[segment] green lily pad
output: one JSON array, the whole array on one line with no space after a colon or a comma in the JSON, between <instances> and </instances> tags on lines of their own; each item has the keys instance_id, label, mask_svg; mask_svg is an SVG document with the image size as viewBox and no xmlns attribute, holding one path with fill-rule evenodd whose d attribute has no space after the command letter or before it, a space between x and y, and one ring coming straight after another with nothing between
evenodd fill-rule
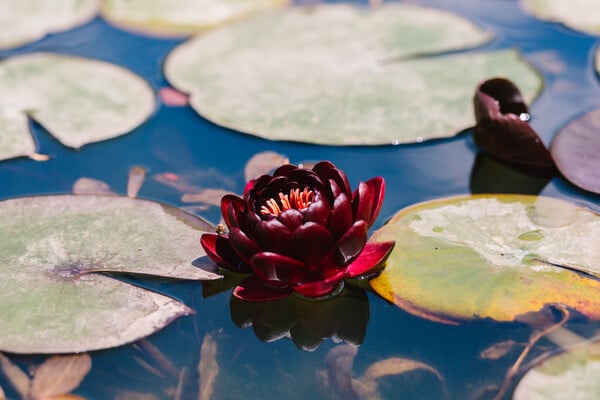
<instances>
[{"instance_id":1,"label":"green lily pad","mask_svg":"<svg viewBox=\"0 0 600 400\"><path fill-rule=\"evenodd\" d=\"M561 0L521 0L521 4L526 11L541 19L551 21L562 23L570 28L588 33L594 35L600 34L600 21L597 16L600 15L600 3L595 0L573 0L568 2Z\"/></svg>"},{"instance_id":2,"label":"green lily pad","mask_svg":"<svg viewBox=\"0 0 600 400\"><path fill-rule=\"evenodd\" d=\"M540 88L541 80L534 70L523 62L515 50L456 54L455 51L478 46L490 40L491 35L463 18L445 11L404 4L392 3L373 9L337 4L303 8L294 7L277 12L266 13L198 36L174 49L165 62L165 73L169 81L179 90L190 94L190 104L202 116L222 126L274 140L286 140L334 145L370 145L418 142L428 139L451 136L473 124L472 93L478 82L493 76L505 76L517 81L527 99L531 100Z\"/></svg>"},{"instance_id":3,"label":"green lily pad","mask_svg":"<svg viewBox=\"0 0 600 400\"><path fill-rule=\"evenodd\" d=\"M62 143L69 147L78 148L86 144L112 138L129 132L147 119L155 109L155 97L152 89L146 81L124 68L101 61L71 56L47 53L31 53L25 55L10 57L0 62L0 160L20 156L27 156L35 153L35 146L28 127L28 116L37 121Z\"/></svg>"},{"instance_id":4,"label":"green lily pad","mask_svg":"<svg viewBox=\"0 0 600 400\"><path fill-rule=\"evenodd\" d=\"M109 22L122 28L155 36L187 36L214 27L223 23L273 8L288 4L288 0L103 0L101 7L101 14Z\"/></svg>"},{"instance_id":5,"label":"green lily pad","mask_svg":"<svg viewBox=\"0 0 600 400\"><path fill-rule=\"evenodd\" d=\"M370 282L372 286L382 297L410 312L430 319L448 322L488 318L499 321L515 321L523 314L539 311L548 305L560 303L594 320L600 320L600 253L597 248L600 241L600 215L562 200L552 198L520 195L476 195L435 200L411 206L397 213L390 222L376 232L371 240L378 241L396 240L396 245L382 274Z\"/></svg>"},{"instance_id":6,"label":"green lily pad","mask_svg":"<svg viewBox=\"0 0 600 400\"><path fill-rule=\"evenodd\" d=\"M160 329L176 318L192 312L187 306L172 298L117 280L112 274L129 273L180 279L202 280L219 279L220 275L192 266L197 258L205 255L197 239L211 227L198 218L172 207L153 202L114 196L84 196L63 195L17 198L0 202L0 350L15 353L53 353L80 352L118 346L146 336Z\"/></svg>"},{"instance_id":7,"label":"green lily pad","mask_svg":"<svg viewBox=\"0 0 600 400\"><path fill-rule=\"evenodd\" d=\"M98 0L56 0L50 1L28 0L19 0L17 1L3 1L0 7L0 44L0 49L7 49L20 46L42 38L48 34L70 29L87 22L94 18L98 10Z\"/></svg>"},{"instance_id":8,"label":"green lily pad","mask_svg":"<svg viewBox=\"0 0 600 400\"><path fill-rule=\"evenodd\" d=\"M513 400L590 399L597 398L600 390L600 342L590 342L585 347L559 354L548 359L526 373L519 382L513 394Z\"/></svg>"}]
</instances>

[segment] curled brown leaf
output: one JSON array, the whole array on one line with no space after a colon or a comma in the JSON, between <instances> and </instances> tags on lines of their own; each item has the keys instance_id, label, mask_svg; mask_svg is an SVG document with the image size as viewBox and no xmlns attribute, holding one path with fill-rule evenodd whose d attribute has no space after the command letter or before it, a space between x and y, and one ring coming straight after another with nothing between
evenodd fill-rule
<instances>
[{"instance_id":1,"label":"curled brown leaf","mask_svg":"<svg viewBox=\"0 0 600 400\"><path fill-rule=\"evenodd\" d=\"M40 399L67 395L70 392L78 387L90 370L92 365L91 357L86 353L80 354L61 356L53 356L48 359L38 367L31 382L31 387L30 396L34 399Z\"/></svg>"}]
</instances>

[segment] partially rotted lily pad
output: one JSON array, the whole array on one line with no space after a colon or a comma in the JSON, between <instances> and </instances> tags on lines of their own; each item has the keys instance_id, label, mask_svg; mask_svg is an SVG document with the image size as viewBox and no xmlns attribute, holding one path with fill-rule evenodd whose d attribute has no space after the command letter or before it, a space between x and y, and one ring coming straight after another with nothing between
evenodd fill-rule
<instances>
[{"instance_id":1,"label":"partially rotted lily pad","mask_svg":"<svg viewBox=\"0 0 600 400\"><path fill-rule=\"evenodd\" d=\"M23 45L42 38L47 34L70 29L91 20L96 15L98 7L98 0L56 0L50 1L28 0L19 0L17 1L3 1L0 5L0 42L0 49L7 49Z\"/></svg>"},{"instance_id":2,"label":"partially rotted lily pad","mask_svg":"<svg viewBox=\"0 0 600 400\"><path fill-rule=\"evenodd\" d=\"M254 13L288 4L288 0L102 0L101 11L103 17L111 23L122 28L155 36L187 36Z\"/></svg>"},{"instance_id":3,"label":"partially rotted lily pad","mask_svg":"<svg viewBox=\"0 0 600 400\"><path fill-rule=\"evenodd\" d=\"M28 117L37 121L62 143L69 147L78 148L86 144L108 139L128 133L147 119L154 110L155 100L152 88L142 78L119 66L100 61L78 57L48 53L32 53L3 59L0 63L0 160L15 157L32 155L35 151L35 145L28 128Z\"/></svg>"},{"instance_id":4,"label":"partially rotted lily pad","mask_svg":"<svg viewBox=\"0 0 600 400\"><path fill-rule=\"evenodd\" d=\"M179 90L190 94L190 104L202 116L220 125L273 140L286 140L335 145L370 145L418 142L428 139L452 136L471 125L471 92L477 83L491 76L506 76L517 81L529 101L537 94L542 82L533 69L522 61L515 50L460 53L454 52L480 45L490 40L491 35L463 18L448 12L405 4L392 3L373 9L341 5L321 5L307 8L295 7L254 17L201 35L176 48L165 62L165 73L171 84Z\"/></svg>"},{"instance_id":5,"label":"partially rotted lily pad","mask_svg":"<svg viewBox=\"0 0 600 400\"><path fill-rule=\"evenodd\" d=\"M592 192L600 194L600 109L597 109L569 123L564 127L560 131L554 138L551 145L551 152L558 168L563 175L571 182L579 187Z\"/></svg>"},{"instance_id":6,"label":"partially rotted lily pad","mask_svg":"<svg viewBox=\"0 0 600 400\"><path fill-rule=\"evenodd\" d=\"M372 287L383 297L409 312L434 320L452 322L488 318L499 321L514 321L521 315L542 310L545 306L560 303L594 320L600 320L600 253L597 248L600 241L600 215L562 200L552 198L520 195L479 195L434 200L409 207L396 214L389 223L373 234L373 241L396 240L396 246L380 276L371 281Z\"/></svg>"},{"instance_id":7,"label":"partially rotted lily pad","mask_svg":"<svg viewBox=\"0 0 600 400\"><path fill-rule=\"evenodd\" d=\"M597 397L600 391L600 342L589 342L585 347L559 354L548 359L526 373L517 385L512 398L514 400L592 399Z\"/></svg>"},{"instance_id":8,"label":"partially rotted lily pad","mask_svg":"<svg viewBox=\"0 0 600 400\"><path fill-rule=\"evenodd\" d=\"M596 35L600 35L600 22L598 18L600 14L600 3L595 0L573 0L569 1L559 0L521 0L522 7L532 14L541 19L562 23L570 28Z\"/></svg>"},{"instance_id":9,"label":"partially rotted lily pad","mask_svg":"<svg viewBox=\"0 0 600 400\"><path fill-rule=\"evenodd\" d=\"M157 331L176 318L192 312L187 306L169 297L119 281L107 273L128 273L179 279L203 280L218 279L219 275L193 266L194 261L205 254L198 243L199 234L211 228L208 224L196 217L172 207L153 202L114 196L79 196L66 195L19 198L0 201L0 350L15 353L52 353L79 352L118 346L138 339Z\"/></svg>"}]
</instances>

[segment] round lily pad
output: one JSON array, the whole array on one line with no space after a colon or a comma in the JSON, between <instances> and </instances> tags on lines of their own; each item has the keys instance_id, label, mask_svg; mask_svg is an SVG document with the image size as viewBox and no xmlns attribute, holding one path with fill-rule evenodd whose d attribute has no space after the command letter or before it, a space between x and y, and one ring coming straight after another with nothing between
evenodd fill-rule
<instances>
[{"instance_id":1,"label":"round lily pad","mask_svg":"<svg viewBox=\"0 0 600 400\"><path fill-rule=\"evenodd\" d=\"M411 313L435 320L451 322L488 318L499 321L515 321L523 314L539 311L549 305L560 303L594 320L600 320L600 253L597 248L600 241L600 215L565 201L552 198L521 195L477 195L440 199L411 206L397 213L389 223L373 234L372 241L397 241L383 274L371 281L372 288L383 297Z\"/></svg>"},{"instance_id":2,"label":"round lily pad","mask_svg":"<svg viewBox=\"0 0 600 400\"><path fill-rule=\"evenodd\" d=\"M561 23L573 29L596 35L600 34L600 21L597 16L600 15L600 3L595 0L572 0L567 2L563 0L520 0L524 9L538 18Z\"/></svg>"},{"instance_id":3,"label":"round lily pad","mask_svg":"<svg viewBox=\"0 0 600 400\"><path fill-rule=\"evenodd\" d=\"M513 394L512 400L547 400L578 399L592 399L597 398L600 391L600 342L588 342L585 347L559 354L548 359L526 373L519 382Z\"/></svg>"},{"instance_id":4,"label":"round lily pad","mask_svg":"<svg viewBox=\"0 0 600 400\"><path fill-rule=\"evenodd\" d=\"M155 97L152 89L146 81L124 68L101 61L71 56L48 53L31 53L5 59L0 62L0 160L20 156L27 156L35 152L35 147L28 128L28 116L37 121L62 143L69 147L78 148L88 143L109 139L129 132L147 119L155 109Z\"/></svg>"},{"instance_id":5,"label":"round lily pad","mask_svg":"<svg viewBox=\"0 0 600 400\"><path fill-rule=\"evenodd\" d=\"M114 196L86 196L62 195L10 199L0 202L0 350L15 353L53 353L80 352L118 346L146 336L160 329L176 318L191 312L188 307L174 299L118 280L114 274L129 273L180 279L204 280L221 278L218 274L195 267L193 263L204 254L198 240L201 234L211 227L196 217L172 207L153 202Z\"/></svg>"},{"instance_id":6,"label":"round lily pad","mask_svg":"<svg viewBox=\"0 0 600 400\"><path fill-rule=\"evenodd\" d=\"M19 0L17 1L3 1L0 5L0 42L0 49L7 49L23 45L42 38L47 34L67 30L87 22L97 14L98 8L98 0L56 0L50 1L28 0Z\"/></svg>"},{"instance_id":7,"label":"round lily pad","mask_svg":"<svg viewBox=\"0 0 600 400\"><path fill-rule=\"evenodd\" d=\"M600 136L598 133L600 130L600 109L596 109L572 121L565 126L560 131L553 139L551 146L551 154L560 172L571 182L579 187L592 192L600 194Z\"/></svg>"},{"instance_id":8,"label":"round lily pad","mask_svg":"<svg viewBox=\"0 0 600 400\"><path fill-rule=\"evenodd\" d=\"M187 36L216 26L223 23L255 13L287 4L288 0L102 0L101 13L107 21L122 28L155 36Z\"/></svg>"},{"instance_id":9,"label":"round lily pad","mask_svg":"<svg viewBox=\"0 0 600 400\"><path fill-rule=\"evenodd\" d=\"M203 34L177 47L166 59L165 73L169 81L179 90L190 94L190 104L202 116L222 126L274 140L286 140L334 145L373 145L418 142L428 139L451 136L473 124L472 93L478 82L493 76L505 76L517 81L526 99L531 100L540 88L541 80L534 70L522 61L515 49L487 52L458 52L490 41L491 36L466 19L444 11L405 4L391 3L374 9L339 4L289 8L278 12L265 13Z\"/></svg>"}]
</instances>

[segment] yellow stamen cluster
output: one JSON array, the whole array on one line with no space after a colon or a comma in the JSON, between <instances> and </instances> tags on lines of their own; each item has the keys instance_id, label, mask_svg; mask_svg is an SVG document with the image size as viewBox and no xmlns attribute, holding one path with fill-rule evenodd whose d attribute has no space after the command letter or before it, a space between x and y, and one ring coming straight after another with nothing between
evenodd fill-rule
<instances>
[{"instance_id":1,"label":"yellow stamen cluster","mask_svg":"<svg viewBox=\"0 0 600 400\"><path fill-rule=\"evenodd\" d=\"M296 209L300 210L309 206L312 202L314 197L314 193L306 187L301 192L298 188L290 190L289 196L279 192L279 198L280 204L273 198L267 199L266 204L261 207L261 214L272 214L277 216L282 212L291 209Z\"/></svg>"}]
</instances>

